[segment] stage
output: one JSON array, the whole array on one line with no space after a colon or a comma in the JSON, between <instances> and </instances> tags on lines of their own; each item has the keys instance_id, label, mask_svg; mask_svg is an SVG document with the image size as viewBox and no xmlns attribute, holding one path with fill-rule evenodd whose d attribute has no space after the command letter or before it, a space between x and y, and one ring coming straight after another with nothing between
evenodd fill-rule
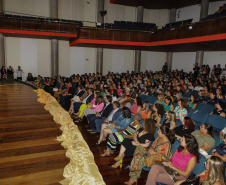
<instances>
[{"instance_id":1,"label":"stage","mask_svg":"<svg viewBox=\"0 0 226 185\"><path fill-rule=\"evenodd\" d=\"M31 185L58 185L61 180L66 179L63 177L64 167L71 161L65 156L66 150L61 146L61 142L57 141L56 138L61 135L60 125L55 123L53 120L53 116L45 109L43 104L37 102L37 95L32 87L26 85L15 81L0 81L0 147L0 185L16 185L20 184ZM110 165L114 164L114 159L117 155L119 150L118 146L117 151L112 157L100 157L106 147L106 142L100 146L95 146L99 135L90 135L85 127L86 121L78 124L78 127L84 139L87 143L102 176L104 181L108 185L118 185L122 184L129 179L129 171L121 169L112 169ZM138 184L143 185L148 174L147 172L142 174L142 178L138 182ZM124 164L129 164L132 158L125 158Z\"/></svg>"}]
</instances>

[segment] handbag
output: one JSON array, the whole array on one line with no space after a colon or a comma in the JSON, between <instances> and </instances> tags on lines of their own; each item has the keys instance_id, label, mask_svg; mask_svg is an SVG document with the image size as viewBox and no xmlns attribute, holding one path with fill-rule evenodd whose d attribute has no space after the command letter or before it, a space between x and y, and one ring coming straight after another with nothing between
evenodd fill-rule
<instances>
[{"instance_id":1,"label":"handbag","mask_svg":"<svg viewBox=\"0 0 226 185\"><path fill-rule=\"evenodd\" d=\"M162 154L153 154L149 156L144 159L144 162L147 167L152 167L155 163L157 161L162 161Z\"/></svg>"},{"instance_id":2,"label":"handbag","mask_svg":"<svg viewBox=\"0 0 226 185\"><path fill-rule=\"evenodd\" d=\"M180 185L199 185L199 183L200 177L195 175L193 172L186 180L187 181L185 181Z\"/></svg>"},{"instance_id":3,"label":"handbag","mask_svg":"<svg viewBox=\"0 0 226 185\"><path fill-rule=\"evenodd\" d=\"M174 177L179 176L180 176L179 173L168 166L163 165L164 168L167 173L174 182L176 182L176 178Z\"/></svg>"}]
</instances>

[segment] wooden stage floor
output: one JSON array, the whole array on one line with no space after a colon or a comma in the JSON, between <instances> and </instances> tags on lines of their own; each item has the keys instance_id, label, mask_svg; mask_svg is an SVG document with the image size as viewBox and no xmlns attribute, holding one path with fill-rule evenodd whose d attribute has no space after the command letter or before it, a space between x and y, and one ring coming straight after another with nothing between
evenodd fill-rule
<instances>
[{"instance_id":1,"label":"wooden stage floor","mask_svg":"<svg viewBox=\"0 0 226 185\"><path fill-rule=\"evenodd\" d=\"M14 81L9 82L5 81L0 81L0 164L0 185L50 185L57 185L60 181L64 179L63 174L64 167L69 163L69 159L65 155L66 151L59 142L55 140L57 136L62 135L58 125L54 123L52 116L44 109L44 105L37 102L37 95L31 87ZM129 179L129 171L121 169L114 169L110 167L114 162L113 158L117 156L119 149L112 157L100 157L100 155L106 147L106 142L100 146L95 146L99 136L88 133L85 125L86 121L83 122L78 124L79 129L94 155L95 161L106 184L109 185L121 185ZM142 174L141 178L138 182L139 185L144 185L148 174L147 172ZM132 158L125 158L124 164L129 164Z\"/></svg>"}]
</instances>

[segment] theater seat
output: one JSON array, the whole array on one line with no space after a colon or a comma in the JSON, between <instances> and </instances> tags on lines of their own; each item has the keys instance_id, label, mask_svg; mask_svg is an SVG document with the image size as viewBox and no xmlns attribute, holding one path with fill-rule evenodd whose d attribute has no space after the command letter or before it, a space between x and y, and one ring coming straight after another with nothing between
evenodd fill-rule
<instances>
[{"instance_id":1,"label":"theater seat","mask_svg":"<svg viewBox=\"0 0 226 185\"><path fill-rule=\"evenodd\" d=\"M215 131L219 132L225 128L226 126L226 118L213 114L211 115L207 118L206 123L208 123L212 125Z\"/></svg>"},{"instance_id":2,"label":"theater seat","mask_svg":"<svg viewBox=\"0 0 226 185\"><path fill-rule=\"evenodd\" d=\"M216 107L212 105L206 104L202 104L197 108L200 110L209 114L215 109L216 109Z\"/></svg>"},{"instance_id":3,"label":"theater seat","mask_svg":"<svg viewBox=\"0 0 226 185\"><path fill-rule=\"evenodd\" d=\"M200 110L195 110L197 111L193 111L195 112L191 114L190 118L194 121L196 125L200 126L205 123L208 117L208 113L204 112Z\"/></svg>"}]
</instances>

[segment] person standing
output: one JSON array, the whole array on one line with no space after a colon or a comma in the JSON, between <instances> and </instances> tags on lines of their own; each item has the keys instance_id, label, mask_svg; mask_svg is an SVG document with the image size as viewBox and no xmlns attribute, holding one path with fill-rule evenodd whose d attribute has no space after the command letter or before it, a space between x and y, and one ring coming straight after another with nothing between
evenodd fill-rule
<instances>
[{"instance_id":1,"label":"person standing","mask_svg":"<svg viewBox=\"0 0 226 185\"><path fill-rule=\"evenodd\" d=\"M168 66L166 62L162 68L164 74L165 73L166 73L168 69Z\"/></svg>"},{"instance_id":2,"label":"person standing","mask_svg":"<svg viewBox=\"0 0 226 185\"><path fill-rule=\"evenodd\" d=\"M1 79L6 79L6 71L5 66L2 66L1 71Z\"/></svg>"},{"instance_id":3,"label":"person standing","mask_svg":"<svg viewBox=\"0 0 226 185\"><path fill-rule=\"evenodd\" d=\"M9 68L7 70L7 79L9 80L13 80L14 78L14 70L10 65Z\"/></svg>"},{"instance_id":4,"label":"person standing","mask_svg":"<svg viewBox=\"0 0 226 185\"><path fill-rule=\"evenodd\" d=\"M196 79L198 75L200 69L198 65L198 64L197 62L194 68L193 67L194 73L194 78Z\"/></svg>"},{"instance_id":5,"label":"person standing","mask_svg":"<svg viewBox=\"0 0 226 185\"><path fill-rule=\"evenodd\" d=\"M18 66L18 69L16 71L17 75L17 79L22 81L22 74L24 73L20 66Z\"/></svg>"}]
</instances>

